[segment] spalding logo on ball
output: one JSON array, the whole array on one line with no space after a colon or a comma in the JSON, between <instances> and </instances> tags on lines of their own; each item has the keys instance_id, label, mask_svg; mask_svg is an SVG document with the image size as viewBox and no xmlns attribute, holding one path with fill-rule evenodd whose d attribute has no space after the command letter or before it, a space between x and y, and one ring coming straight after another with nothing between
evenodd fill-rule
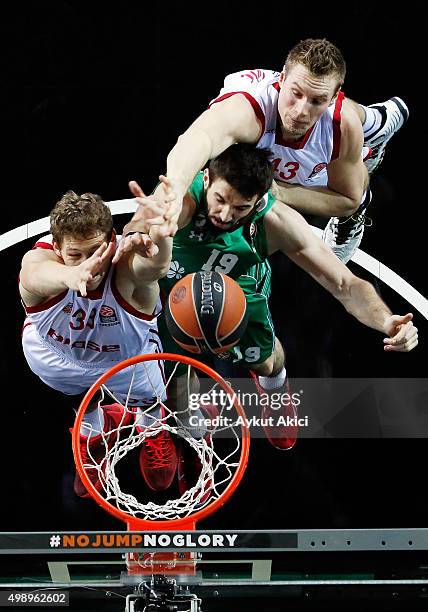
<instances>
[{"instance_id":1,"label":"spalding logo on ball","mask_svg":"<svg viewBox=\"0 0 428 612\"><path fill-rule=\"evenodd\" d=\"M168 328L175 341L186 350L193 353L222 353L237 344L247 326L248 316L244 292L238 284L228 276L218 272L206 272L200 271L185 276L175 284L169 295L165 310L165 317Z\"/></svg>"}]
</instances>

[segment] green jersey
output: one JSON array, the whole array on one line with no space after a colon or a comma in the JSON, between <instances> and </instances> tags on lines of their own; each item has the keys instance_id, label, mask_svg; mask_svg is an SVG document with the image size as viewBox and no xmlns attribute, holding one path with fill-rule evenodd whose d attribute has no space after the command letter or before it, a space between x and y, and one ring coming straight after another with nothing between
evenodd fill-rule
<instances>
[{"instance_id":1,"label":"green jersey","mask_svg":"<svg viewBox=\"0 0 428 612\"><path fill-rule=\"evenodd\" d=\"M268 250L264 222L265 215L271 208L275 200L271 193L266 194L259 205L256 212L248 222L231 232L219 231L212 227L207 216L207 206L203 184L203 174L201 171L195 178L189 190L196 203L196 208L191 221L174 235L172 258L167 276L159 280L162 292L168 295L175 283L185 275L201 270L221 272L228 275L238 282L246 297L249 320L247 328L238 345L221 355L223 359L230 359L235 363L249 366L253 364L262 363L272 355L275 344L275 334L268 303L270 292L271 269L268 260ZM174 341L167 330L163 311L158 319L159 330L164 351L181 354L189 354ZM178 366L177 372L181 374L185 372L185 367ZM200 358L199 354L190 356Z\"/></svg>"},{"instance_id":2,"label":"green jersey","mask_svg":"<svg viewBox=\"0 0 428 612\"><path fill-rule=\"evenodd\" d=\"M159 281L162 290L168 295L175 282L186 275L200 270L221 272L228 275L239 282L239 276L246 275L256 276L258 282L266 282L266 276L270 276L270 268L267 261L268 251L264 225L264 217L273 205L275 198L270 192L265 195L258 207L257 211L250 221L230 232L217 230L211 226L207 214L207 206L203 182L203 173L199 172L188 191L196 202L195 212L190 222L176 233L173 243L172 259L167 276Z\"/></svg>"}]
</instances>

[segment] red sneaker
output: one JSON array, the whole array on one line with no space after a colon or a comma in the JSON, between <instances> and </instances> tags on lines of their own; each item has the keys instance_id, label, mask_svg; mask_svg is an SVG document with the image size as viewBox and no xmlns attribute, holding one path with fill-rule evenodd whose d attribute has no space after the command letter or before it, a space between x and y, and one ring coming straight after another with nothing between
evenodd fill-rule
<instances>
[{"instance_id":1,"label":"red sneaker","mask_svg":"<svg viewBox=\"0 0 428 612\"><path fill-rule=\"evenodd\" d=\"M142 442L139 458L140 469L144 479L149 488L155 491L162 491L168 489L172 483L176 472L178 459L176 449L170 433L166 430L162 430L156 436L148 437Z\"/></svg>"},{"instance_id":2,"label":"red sneaker","mask_svg":"<svg viewBox=\"0 0 428 612\"><path fill-rule=\"evenodd\" d=\"M180 495L182 495L189 489L195 485L199 477L202 467L200 459L196 452L190 446L187 442L183 441L180 446L179 451L177 474L178 478L178 484ZM206 405L201 405L200 408L205 418L212 420L219 415L218 409L215 405L210 404ZM202 504L210 497L213 486L213 480L208 479L204 488L204 494L198 504ZM213 427L208 427L208 430L204 437L205 440L209 446L212 446L212 435Z\"/></svg>"},{"instance_id":3,"label":"red sneaker","mask_svg":"<svg viewBox=\"0 0 428 612\"><path fill-rule=\"evenodd\" d=\"M291 389L287 378L282 388L273 390L272 393L276 393L287 394L290 399L282 402L282 406L275 411L268 402L262 407L261 416L263 423L267 423L267 419L272 418L274 425L263 424L263 428L268 441L276 448L280 450L291 450L296 444L298 432L298 425L276 425L279 416L285 419L298 419L298 413L296 408L291 399ZM250 370L250 374L256 386L259 395L269 395L269 392L262 388L259 382L257 374Z\"/></svg>"},{"instance_id":4,"label":"red sneaker","mask_svg":"<svg viewBox=\"0 0 428 612\"><path fill-rule=\"evenodd\" d=\"M124 416L124 408L119 404L101 406L104 413L104 438L100 435L92 437L89 442L89 451L87 437L80 436L80 447L83 465L93 464L99 466L106 455L105 440L109 449L111 449L117 438L117 430L119 426L129 425L131 421L131 415L127 412ZM99 477L98 467L86 467L86 472L88 477L98 492L101 491L103 487ZM79 497L86 498L90 496L79 476L76 470L74 485L74 491Z\"/></svg>"}]
</instances>

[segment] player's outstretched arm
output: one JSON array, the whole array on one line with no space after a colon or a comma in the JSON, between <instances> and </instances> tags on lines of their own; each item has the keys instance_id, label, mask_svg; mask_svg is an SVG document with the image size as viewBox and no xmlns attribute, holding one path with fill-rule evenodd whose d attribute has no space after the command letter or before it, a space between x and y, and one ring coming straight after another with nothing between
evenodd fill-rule
<instances>
[{"instance_id":1,"label":"player's outstretched arm","mask_svg":"<svg viewBox=\"0 0 428 612\"><path fill-rule=\"evenodd\" d=\"M25 305L29 306L42 301L47 298L57 295L66 289L72 289L86 296L86 287L87 283L97 278L104 263L112 254L114 246L111 241L109 244L104 243L86 260L77 266L66 266L58 256L52 251L41 249L32 250L26 253L23 258L20 276L20 292Z\"/></svg>"},{"instance_id":2,"label":"player's outstretched arm","mask_svg":"<svg viewBox=\"0 0 428 612\"><path fill-rule=\"evenodd\" d=\"M130 222L124 227L124 233L112 262L118 264L118 276L126 276L137 284L143 281L154 281L165 275L168 269L171 258L172 248L172 239L165 235L163 229L166 224L165 214L168 209L169 203L174 196L170 184L166 178L161 177L164 195L163 200L151 196L147 197L136 181L130 181L129 186L131 191L136 198L137 210Z\"/></svg>"},{"instance_id":3,"label":"player's outstretched arm","mask_svg":"<svg viewBox=\"0 0 428 612\"><path fill-rule=\"evenodd\" d=\"M181 210L182 201L195 176L206 164L210 160L217 156L234 143L239 142L256 143L262 133L261 125L249 101L242 95L238 94L214 104L199 116L184 133L180 135L175 145L168 155L167 160L167 175L172 185L177 197L167 218L172 219L171 232L176 231L178 217Z\"/></svg>"},{"instance_id":4,"label":"player's outstretched arm","mask_svg":"<svg viewBox=\"0 0 428 612\"><path fill-rule=\"evenodd\" d=\"M385 334L384 347L386 351L408 352L418 344L418 333L412 322L412 314L401 315L393 315L388 307L378 295L370 283L356 276L339 260L325 243L313 233L310 227L299 213L282 203L276 202L265 218L266 232L268 238L269 254L280 250L309 274L343 304L347 311L364 324Z\"/></svg>"}]
</instances>

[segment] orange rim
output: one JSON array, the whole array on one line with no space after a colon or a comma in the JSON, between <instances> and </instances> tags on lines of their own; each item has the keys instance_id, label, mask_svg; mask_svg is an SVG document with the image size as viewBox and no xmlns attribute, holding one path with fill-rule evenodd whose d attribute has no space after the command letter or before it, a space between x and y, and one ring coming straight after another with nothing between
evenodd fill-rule
<instances>
[{"instance_id":1,"label":"orange rim","mask_svg":"<svg viewBox=\"0 0 428 612\"><path fill-rule=\"evenodd\" d=\"M138 363L153 360L166 360L175 361L192 366L213 378L233 399L234 406L243 423L246 423L244 411L231 387L215 370L193 358L169 353L156 353L136 356L123 361L106 371L90 388L83 399L76 416L72 432L72 445L75 464L80 477L86 489L96 502L109 513L126 523L130 529L167 530L194 529L195 523L209 516L225 504L232 495L241 481L247 467L249 456L250 439L249 426L241 425L242 438L239 465L229 484L221 495L209 505L185 517L178 519L155 521L134 517L115 507L102 497L90 481L83 466L80 449L80 429L85 411L92 397L102 384L112 376L123 369Z\"/></svg>"}]
</instances>

